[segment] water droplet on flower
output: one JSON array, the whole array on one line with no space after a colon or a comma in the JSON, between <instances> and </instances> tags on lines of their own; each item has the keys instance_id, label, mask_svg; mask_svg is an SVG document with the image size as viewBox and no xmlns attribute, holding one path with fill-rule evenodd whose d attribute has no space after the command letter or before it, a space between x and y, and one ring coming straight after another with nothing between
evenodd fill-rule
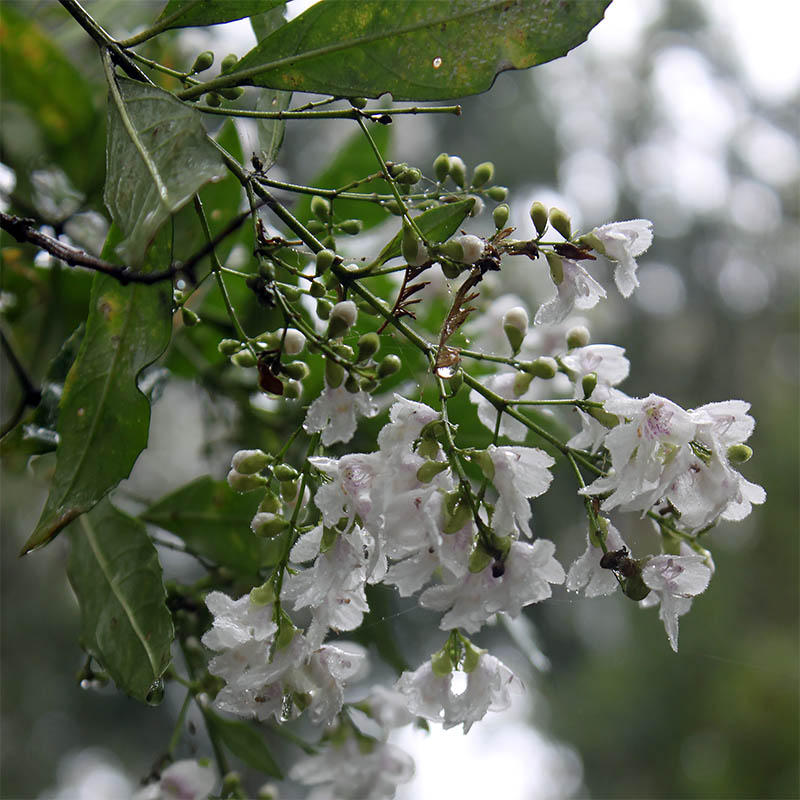
<instances>
[{"instance_id":1,"label":"water droplet on flower","mask_svg":"<svg viewBox=\"0 0 800 800\"><path fill-rule=\"evenodd\" d=\"M432 65L434 69L438 69L441 67L442 63L442 58L438 56L433 59Z\"/></svg>"},{"instance_id":2,"label":"water droplet on flower","mask_svg":"<svg viewBox=\"0 0 800 800\"><path fill-rule=\"evenodd\" d=\"M80 681L80 688L84 690L88 690L88 689L92 688L92 683L93 682L88 679L85 678Z\"/></svg>"},{"instance_id":3,"label":"water droplet on flower","mask_svg":"<svg viewBox=\"0 0 800 800\"><path fill-rule=\"evenodd\" d=\"M456 371L456 367L451 365L442 366L436 369L436 374L437 376L444 379L448 379L454 376Z\"/></svg>"},{"instance_id":4,"label":"water droplet on flower","mask_svg":"<svg viewBox=\"0 0 800 800\"><path fill-rule=\"evenodd\" d=\"M164 681L159 678L150 685L145 700L148 705L155 706L159 705L163 700L165 693Z\"/></svg>"}]
</instances>

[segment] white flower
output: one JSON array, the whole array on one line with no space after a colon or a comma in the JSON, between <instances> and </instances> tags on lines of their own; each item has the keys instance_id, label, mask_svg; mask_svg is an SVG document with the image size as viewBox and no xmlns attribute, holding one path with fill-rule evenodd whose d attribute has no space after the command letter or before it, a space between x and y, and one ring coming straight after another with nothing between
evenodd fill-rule
<instances>
[{"instance_id":1,"label":"white flower","mask_svg":"<svg viewBox=\"0 0 800 800\"><path fill-rule=\"evenodd\" d=\"M343 741L335 735L326 744L321 753L300 760L290 769L289 778L306 785L318 786L309 796L307 800L381 800L394 797L397 786L410 780L414 773L414 762L404 751L388 743L349 736Z\"/></svg>"},{"instance_id":2,"label":"white flower","mask_svg":"<svg viewBox=\"0 0 800 800\"><path fill-rule=\"evenodd\" d=\"M297 355L302 351L305 345L306 339L305 335L297 329L289 329L281 330L279 333L283 340L283 349L285 354L290 356Z\"/></svg>"},{"instance_id":3,"label":"white flower","mask_svg":"<svg viewBox=\"0 0 800 800\"><path fill-rule=\"evenodd\" d=\"M251 641L262 642L271 640L278 628L273 620L273 605L256 605L251 602L248 594L235 601L222 592L214 591L206 596L205 601L208 608L214 617L212 629L204 634L202 638L203 644L210 649L221 650L234 647Z\"/></svg>"},{"instance_id":4,"label":"white flower","mask_svg":"<svg viewBox=\"0 0 800 800\"><path fill-rule=\"evenodd\" d=\"M562 567L554 557L555 546L550 540L538 539L531 545L520 542L513 542L505 561L503 574L495 575L492 564L478 573L468 573L462 578L426 589L420 596L419 604L424 607L446 612L439 625L442 630L461 628L471 633L477 632L488 619L498 612L504 612L513 618L517 616L523 607L550 597L552 593L550 585L564 583L565 575Z\"/></svg>"},{"instance_id":5,"label":"white flower","mask_svg":"<svg viewBox=\"0 0 800 800\"><path fill-rule=\"evenodd\" d=\"M467 234L452 238L453 242L460 244L463 255L461 260L467 264L474 264L483 254L485 246L485 242L480 238L474 235Z\"/></svg>"},{"instance_id":6,"label":"white flower","mask_svg":"<svg viewBox=\"0 0 800 800\"><path fill-rule=\"evenodd\" d=\"M464 733L468 732L473 723L483 718L488 710L500 711L510 707L512 693L521 693L523 689L522 683L501 661L483 652L476 666L471 672L458 674L466 676L466 687L460 694L453 691L454 672L441 677L435 674L430 659L413 672L404 672L396 683L396 689L406 696L408 709L413 714L441 724L446 729L462 724Z\"/></svg>"},{"instance_id":7,"label":"white flower","mask_svg":"<svg viewBox=\"0 0 800 800\"><path fill-rule=\"evenodd\" d=\"M373 686L368 696L359 703L359 707L364 706L368 708L368 716L378 724L382 730L384 738L388 736L390 730L405 726L413 721L414 715L408 710L405 696L395 689L378 684Z\"/></svg>"},{"instance_id":8,"label":"white flower","mask_svg":"<svg viewBox=\"0 0 800 800\"><path fill-rule=\"evenodd\" d=\"M411 453L411 444L419 437L423 427L429 423L440 418L440 414L429 406L395 395L395 401L389 411L390 422L382 428L378 435L378 442L379 448L385 457L403 459Z\"/></svg>"},{"instance_id":9,"label":"white flower","mask_svg":"<svg viewBox=\"0 0 800 800\"><path fill-rule=\"evenodd\" d=\"M629 297L640 284L636 275L637 264L634 258L641 255L650 247L653 237L651 220L637 219L627 221L610 223L594 229L590 234L601 242L606 256L617 263L614 276L616 284L623 297Z\"/></svg>"},{"instance_id":10,"label":"white flower","mask_svg":"<svg viewBox=\"0 0 800 800\"><path fill-rule=\"evenodd\" d=\"M566 580L566 590L577 592L585 588L585 597L593 597L611 594L616 590L619 584L612 570L601 568L600 563L604 551L599 547L594 546L587 533L587 547L585 551L570 567ZM626 545L617 529L609 523L606 541L607 550L614 551L622 549Z\"/></svg>"},{"instance_id":11,"label":"white flower","mask_svg":"<svg viewBox=\"0 0 800 800\"><path fill-rule=\"evenodd\" d=\"M505 372L490 376L481 381L487 389L507 400L534 399L537 383L535 379L524 394L518 395L515 391L516 372ZM470 393L469 400L477 406L477 412L480 422L488 429L493 432L497 422L498 409L480 393L473 389ZM528 430L524 424L504 413L501 418L499 432L502 435L514 441L524 441Z\"/></svg>"},{"instance_id":12,"label":"white flower","mask_svg":"<svg viewBox=\"0 0 800 800\"><path fill-rule=\"evenodd\" d=\"M315 495L314 502L323 515L324 525L334 527L342 517L346 517L351 525L357 514L366 525L371 516L373 505L371 494L372 485L382 467L382 460L379 454L368 454L352 453L337 459L322 457L313 457L308 460L312 465L332 479L330 482L322 484Z\"/></svg>"},{"instance_id":13,"label":"white flower","mask_svg":"<svg viewBox=\"0 0 800 800\"><path fill-rule=\"evenodd\" d=\"M351 393L346 390L343 385L333 389L327 385L320 396L313 401L308 410L303 425L305 431L309 433L322 432L321 440L323 445L328 446L337 442L348 442L355 434L358 416L372 417L378 414L378 408L369 394L363 391Z\"/></svg>"},{"instance_id":14,"label":"white flower","mask_svg":"<svg viewBox=\"0 0 800 800\"><path fill-rule=\"evenodd\" d=\"M496 447L490 444L487 449L495 469L492 481L499 494L492 523L495 530L501 535L516 533L517 528L528 537L532 536L529 524L531 513L528 499L540 496L546 492L553 478L548 468L555 463L553 458L540 449L517 446Z\"/></svg>"},{"instance_id":15,"label":"white flower","mask_svg":"<svg viewBox=\"0 0 800 800\"><path fill-rule=\"evenodd\" d=\"M563 279L556 287L557 294L552 299L541 305L536 314L534 320L535 325L562 323L567 318L574 308L587 309L594 307L600 299L606 297L606 293L602 286L593 278L579 262L566 258L562 258Z\"/></svg>"},{"instance_id":16,"label":"white flower","mask_svg":"<svg viewBox=\"0 0 800 800\"><path fill-rule=\"evenodd\" d=\"M691 606L691 597L701 594L708 586L712 573L703 556L697 555L660 555L649 559L642 570L642 580L652 590L650 595L639 603L645 607L654 605L660 601L659 616L663 623L672 649L677 653L678 647L678 617L688 612Z\"/></svg>"},{"instance_id":17,"label":"white flower","mask_svg":"<svg viewBox=\"0 0 800 800\"><path fill-rule=\"evenodd\" d=\"M214 771L209 766L205 766L192 759L186 759L175 762L162 771L159 782L149 785L135 794L133 800L206 800L213 790L216 779Z\"/></svg>"}]
</instances>

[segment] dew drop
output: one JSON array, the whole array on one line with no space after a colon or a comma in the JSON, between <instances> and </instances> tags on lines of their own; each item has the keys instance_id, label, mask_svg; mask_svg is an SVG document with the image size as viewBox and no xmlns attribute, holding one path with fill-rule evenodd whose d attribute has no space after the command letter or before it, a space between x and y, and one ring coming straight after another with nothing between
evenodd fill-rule
<instances>
[{"instance_id":1,"label":"dew drop","mask_svg":"<svg viewBox=\"0 0 800 800\"><path fill-rule=\"evenodd\" d=\"M438 56L433 59L432 65L434 69L439 69L441 66L443 62L441 57Z\"/></svg>"},{"instance_id":2,"label":"dew drop","mask_svg":"<svg viewBox=\"0 0 800 800\"><path fill-rule=\"evenodd\" d=\"M452 378L455 375L456 369L454 366L448 365L437 368L436 375L441 378L446 379Z\"/></svg>"},{"instance_id":3,"label":"dew drop","mask_svg":"<svg viewBox=\"0 0 800 800\"><path fill-rule=\"evenodd\" d=\"M80 688L84 690L88 690L92 687L92 683L89 679L85 678L80 681Z\"/></svg>"},{"instance_id":4,"label":"dew drop","mask_svg":"<svg viewBox=\"0 0 800 800\"><path fill-rule=\"evenodd\" d=\"M164 681L159 678L150 685L145 700L148 705L155 706L159 705L163 700L165 693Z\"/></svg>"}]
</instances>

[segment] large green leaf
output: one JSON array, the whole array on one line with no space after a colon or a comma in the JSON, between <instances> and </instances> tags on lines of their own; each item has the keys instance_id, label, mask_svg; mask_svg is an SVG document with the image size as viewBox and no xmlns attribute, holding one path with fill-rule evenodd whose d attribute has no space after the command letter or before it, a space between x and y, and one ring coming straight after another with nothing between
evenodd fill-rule
<instances>
[{"instance_id":1,"label":"large green leaf","mask_svg":"<svg viewBox=\"0 0 800 800\"><path fill-rule=\"evenodd\" d=\"M379 165L372 149L361 131L355 131L346 141L336 154L333 160L322 173L315 177L311 185L326 189L338 189L352 182L379 171ZM374 203L355 200L336 199L333 204L335 219L359 218L363 221L365 229L373 227L383 221L389 216L389 212ZM379 125L372 131L372 135L384 159L388 157L391 140L391 127ZM299 200L294 211L296 217L306 223L311 217L309 195L304 195ZM390 187L384 180L377 180L353 190L366 192L389 193Z\"/></svg>"},{"instance_id":2,"label":"large green leaf","mask_svg":"<svg viewBox=\"0 0 800 800\"><path fill-rule=\"evenodd\" d=\"M104 200L115 222L127 236L117 249L124 261L139 267L150 242L165 220L184 205L206 182L226 175L221 155L206 135L200 113L187 104L179 101L169 93L157 87L119 78L119 95L110 91L107 154L107 172Z\"/></svg>"},{"instance_id":3,"label":"large green leaf","mask_svg":"<svg viewBox=\"0 0 800 800\"><path fill-rule=\"evenodd\" d=\"M254 574L260 567L275 563L282 552L283 540L261 540L251 532L250 523L257 510L260 500L259 493L237 494L223 481L214 481L209 475L197 479L162 498L141 514L141 518L179 536L192 551L217 563L248 574Z\"/></svg>"},{"instance_id":4,"label":"large green leaf","mask_svg":"<svg viewBox=\"0 0 800 800\"><path fill-rule=\"evenodd\" d=\"M141 522L119 511L106 498L70 528L71 547L67 568L68 576L81 608L83 646L109 673L118 687L139 700L147 700L170 662L170 647L173 637L172 621L165 603L166 595L157 553Z\"/></svg>"},{"instance_id":5,"label":"large green leaf","mask_svg":"<svg viewBox=\"0 0 800 800\"><path fill-rule=\"evenodd\" d=\"M287 0L169 0L158 19L156 24L170 22L164 29L194 26L202 26L213 25L236 20L266 11L277 6L284 5Z\"/></svg>"},{"instance_id":6,"label":"large green leaf","mask_svg":"<svg viewBox=\"0 0 800 800\"><path fill-rule=\"evenodd\" d=\"M137 457L147 444L150 412L149 402L136 385L138 374L165 350L171 333L171 285L164 283L149 286L135 283L123 286L111 277L97 273L94 279L86 328L81 347L64 383L58 418L57 466L46 503L36 527L22 549L23 554L46 544L68 523L91 508L122 479L128 476ZM168 262L167 236L160 236L151 252L147 270ZM112 227L103 252L104 258L113 258L114 246L121 238L118 229Z\"/></svg>"},{"instance_id":7,"label":"large green leaf","mask_svg":"<svg viewBox=\"0 0 800 800\"><path fill-rule=\"evenodd\" d=\"M467 199L441 205L424 212L413 218L416 224L429 242L438 243L445 241L455 233L474 205L474 198ZM402 232L398 232L394 238L384 247L375 263L378 266L393 258L401 255L401 242Z\"/></svg>"},{"instance_id":8,"label":"large green leaf","mask_svg":"<svg viewBox=\"0 0 800 800\"><path fill-rule=\"evenodd\" d=\"M395 99L437 100L482 92L489 88L498 72L529 67L557 58L585 40L590 30L601 20L610 0L452 0L443 3L432 0L323 0L260 43L222 77L228 85L249 85L351 96L377 96L389 91Z\"/></svg>"},{"instance_id":9,"label":"large green leaf","mask_svg":"<svg viewBox=\"0 0 800 800\"><path fill-rule=\"evenodd\" d=\"M226 719L209 710L205 713L205 718L214 737L221 742L235 755L254 769L278 779L282 779L283 775L267 746L262 734L258 732L249 724L245 722Z\"/></svg>"}]
</instances>

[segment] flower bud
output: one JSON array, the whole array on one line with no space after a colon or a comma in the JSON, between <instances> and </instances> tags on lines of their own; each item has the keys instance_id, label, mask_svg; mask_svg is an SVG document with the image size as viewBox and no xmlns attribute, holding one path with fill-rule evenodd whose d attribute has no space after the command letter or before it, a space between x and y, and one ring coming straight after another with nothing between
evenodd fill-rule
<instances>
[{"instance_id":1,"label":"flower bud","mask_svg":"<svg viewBox=\"0 0 800 800\"><path fill-rule=\"evenodd\" d=\"M527 311L521 306L515 306L508 310L503 317L503 327L506 337L511 345L513 356L518 353L527 332L529 323Z\"/></svg>"},{"instance_id":2,"label":"flower bud","mask_svg":"<svg viewBox=\"0 0 800 800\"><path fill-rule=\"evenodd\" d=\"M526 393L533 379L533 375L527 372L519 372L515 377L513 383L513 392L515 397L520 397Z\"/></svg>"},{"instance_id":3,"label":"flower bud","mask_svg":"<svg viewBox=\"0 0 800 800\"><path fill-rule=\"evenodd\" d=\"M289 380L284 386L284 396L285 398L294 400L299 399L302 394L303 387L299 380Z\"/></svg>"},{"instance_id":4,"label":"flower bud","mask_svg":"<svg viewBox=\"0 0 800 800\"><path fill-rule=\"evenodd\" d=\"M357 235L363 230L363 222L358 219L349 219L340 223L338 227L344 233L348 235Z\"/></svg>"},{"instance_id":5,"label":"flower bud","mask_svg":"<svg viewBox=\"0 0 800 800\"><path fill-rule=\"evenodd\" d=\"M577 244L586 247L588 247L598 252L602 255L606 255L606 247L600 238L592 232L581 235L577 240Z\"/></svg>"},{"instance_id":6,"label":"flower bud","mask_svg":"<svg viewBox=\"0 0 800 800\"><path fill-rule=\"evenodd\" d=\"M463 160L457 156L451 156L449 160L449 174L457 185L464 188L466 184L466 166Z\"/></svg>"},{"instance_id":7,"label":"flower bud","mask_svg":"<svg viewBox=\"0 0 800 800\"><path fill-rule=\"evenodd\" d=\"M433 161L433 169L438 182L442 184L450 172L450 159L447 153L442 153Z\"/></svg>"},{"instance_id":8,"label":"flower bud","mask_svg":"<svg viewBox=\"0 0 800 800\"><path fill-rule=\"evenodd\" d=\"M243 347L243 343L234 339L223 339L218 344L217 348L220 353L226 356L231 356L240 351Z\"/></svg>"},{"instance_id":9,"label":"flower bud","mask_svg":"<svg viewBox=\"0 0 800 800\"><path fill-rule=\"evenodd\" d=\"M549 266L551 279L556 286L560 285L564 281L563 264L560 257L551 251L547 251L545 255Z\"/></svg>"},{"instance_id":10,"label":"flower bud","mask_svg":"<svg viewBox=\"0 0 800 800\"><path fill-rule=\"evenodd\" d=\"M279 482L291 481L296 479L299 475L298 471L290 465L286 464L278 464L273 469L273 474Z\"/></svg>"},{"instance_id":11,"label":"flower bud","mask_svg":"<svg viewBox=\"0 0 800 800\"><path fill-rule=\"evenodd\" d=\"M325 225L316 219L311 219L305 224L308 231L315 235L323 234L327 229Z\"/></svg>"},{"instance_id":12,"label":"flower bud","mask_svg":"<svg viewBox=\"0 0 800 800\"><path fill-rule=\"evenodd\" d=\"M388 354L383 358L378 366L377 373L377 377L382 380L398 372L402 365L400 358L394 354Z\"/></svg>"},{"instance_id":13,"label":"flower bud","mask_svg":"<svg viewBox=\"0 0 800 800\"><path fill-rule=\"evenodd\" d=\"M333 306L330 315L328 334L328 338L339 338L354 325L357 319L357 309L355 303L350 300L342 301Z\"/></svg>"},{"instance_id":14,"label":"flower bud","mask_svg":"<svg viewBox=\"0 0 800 800\"><path fill-rule=\"evenodd\" d=\"M502 230L508 221L510 213L509 205L504 203L495 208L493 212L493 219L496 230Z\"/></svg>"},{"instance_id":15,"label":"flower bud","mask_svg":"<svg viewBox=\"0 0 800 800\"><path fill-rule=\"evenodd\" d=\"M558 371L558 364L552 357L542 356L530 362L527 362L521 366L525 371L535 377L546 379L550 379L554 377Z\"/></svg>"},{"instance_id":16,"label":"flower bud","mask_svg":"<svg viewBox=\"0 0 800 800\"><path fill-rule=\"evenodd\" d=\"M417 262L421 243L414 229L404 220L403 225L401 239L401 253L408 264L412 266L419 266Z\"/></svg>"},{"instance_id":17,"label":"flower bud","mask_svg":"<svg viewBox=\"0 0 800 800\"><path fill-rule=\"evenodd\" d=\"M485 244L482 239L474 235L463 235L450 241L455 242L461 246L462 256L460 260L467 264L473 264L483 255Z\"/></svg>"},{"instance_id":18,"label":"flower bud","mask_svg":"<svg viewBox=\"0 0 800 800\"><path fill-rule=\"evenodd\" d=\"M251 529L255 535L261 538L273 538L283 532L287 526L287 522L281 517L273 513L265 512L259 512L254 517L251 523Z\"/></svg>"},{"instance_id":19,"label":"flower bud","mask_svg":"<svg viewBox=\"0 0 800 800\"><path fill-rule=\"evenodd\" d=\"M475 196L472 196L473 204L468 213L469 217L475 217L482 213L484 206L483 200L479 197Z\"/></svg>"},{"instance_id":20,"label":"flower bud","mask_svg":"<svg viewBox=\"0 0 800 800\"><path fill-rule=\"evenodd\" d=\"M444 461L439 462L435 461L427 461L417 470L416 477L422 483L430 483L434 478L438 474L449 468L448 462Z\"/></svg>"},{"instance_id":21,"label":"flower bud","mask_svg":"<svg viewBox=\"0 0 800 800\"><path fill-rule=\"evenodd\" d=\"M375 355L379 351L380 345L380 339L377 333L371 332L363 335L359 338L357 346L358 348L358 362L362 363L367 361Z\"/></svg>"},{"instance_id":22,"label":"flower bud","mask_svg":"<svg viewBox=\"0 0 800 800\"><path fill-rule=\"evenodd\" d=\"M268 465L271 459L266 453L259 449L253 449L251 450L241 450L236 452L233 456L231 462L232 469L242 474L246 475L258 473Z\"/></svg>"},{"instance_id":23,"label":"flower bud","mask_svg":"<svg viewBox=\"0 0 800 800\"><path fill-rule=\"evenodd\" d=\"M309 292L312 297L317 298L324 297L327 291L326 288L322 282L317 280L313 280L309 286Z\"/></svg>"},{"instance_id":24,"label":"flower bud","mask_svg":"<svg viewBox=\"0 0 800 800\"><path fill-rule=\"evenodd\" d=\"M400 205L396 200L390 200L383 204L383 207L392 214L396 216L401 216L403 213L403 209Z\"/></svg>"},{"instance_id":25,"label":"flower bud","mask_svg":"<svg viewBox=\"0 0 800 800\"><path fill-rule=\"evenodd\" d=\"M231 358L232 363L241 368L251 368L256 366L256 357L248 350L241 350L233 355Z\"/></svg>"},{"instance_id":26,"label":"flower bud","mask_svg":"<svg viewBox=\"0 0 800 800\"><path fill-rule=\"evenodd\" d=\"M412 167L406 169L399 174L396 179L397 183L408 186L414 185L420 181L422 177L422 174L420 170Z\"/></svg>"},{"instance_id":27,"label":"flower bud","mask_svg":"<svg viewBox=\"0 0 800 800\"><path fill-rule=\"evenodd\" d=\"M319 298L316 303L316 313L318 318L322 320L329 320L333 305L325 298Z\"/></svg>"},{"instance_id":28,"label":"flower bud","mask_svg":"<svg viewBox=\"0 0 800 800\"><path fill-rule=\"evenodd\" d=\"M281 509L281 500L277 495L270 491L267 491L258 508L258 511L276 513Z\"/></svg>"},{"instance_id":29,"label":"flower bud","mask_svg":"<svg viewBox=\"0 0 800 800\"><path fill-rule=\"evenodd\" d=\"M222 72L230 71L238 62L238 57L234 54L229 54L222 59L220 67Z\"/></svg>"},{"instance_id":30,"label":"flower bud","mask_svg":"<svg viewBox=\"0 0 800 800\"><path fill-rule=\"evenodd\" d=\"M353 361L355 353L352 347L340 342L332 345L333 351L347 361Z\"/></svg>"},{"instance_id":31,"label":"flower bud","mask_svg":"<svg viewBox=\"0 0 800 800\"><path fill-rule=\"evenodd\" d=\"M243 93L243 88L236 86L238 87L221 88L217 90L220 95L226 99L231 100L235 100L239 98Z\"/></svg>"},{"instance_id":32,"label":"flower bud","mask_svg":"<svg viewBox=\"0 0 800 800\"><path fill-rule=\"evenodd\" d=\"M232 468L227 475L227 482L231 488L240 493L246 493L261 488L267 484L267 480L264 476L257 474L243 474Z\"/></svg>"},{"instance_id":33,"label":"flower bud","mask_svg":"<svg viewBox=\"0 0 800 800\"><path fill-rule=\"evenodd\" d=\"M200 53L196 58L191 69L191 74L196 74L204 71L208 69L213 65L214 59L214 55L212 51L207 50Z\"/></svg>"},{"instance_id":34,"label":"flower bud","mask_svg":"<svg viewBox=\"0 0 800 800\"><path fill-rule=\"evenodd\" d=\"M361 390L367 393L371 393L375 391L378 387L378 381L373 378L366 377L361 379L360 384Z\"/></svg>"},{"instance_id":35,"label":"flower bud","mask_svg":"<svg viewBox=\"0 0 800 800\"><path fill-rule=\"evenodd\" d=\"M285 284L281 284L280 289L285 299L290 302L295 302L301 298L302 294L298 287Z\"/></svg>"},{"instance_id":36,"label":"flower bud","mask_svg":"<svg viewBox=\"0 0 800 800\"><path fill-rule=\"evenodd\" d=\"M206 95L206 103L210 106L215 108L221 106L221 100L220 95L215 92L211 92Z\"/></svg>"},{"instance_id":37,"label":"flower bud","mask_svg":"<svg viewBox=\"0 0 800 800\"><path fill-rule=\"evenodd\" d=\"M310 205L311 212L316 218L322 222L326 222L330 219L331 211L330 202L325 198L318 195L314 195L311 200Z\"/></svg>"},{"instance_id":38,"label":"flower bud","mask_svg":"<svg viewBox=\"0 0 800 800\"><path fill-rule=\"evenodd\" d=\"M587 409L586 408L587 413L601 423L601 424L610 429L619 424L619 418L615 415L608 412L601 408L592 407Z\"/></svg>"},{"instance_id":39,"label":"flower bud","mask_svg":"<svg viewBox=\"0 0 800 800\"><path fill-rule=\"evenodd\" d=\"M181 319L183 320L183 324L188 328L193 328L200 321L200 317L197 316L191 308L187 308L184 305L181 309Z\"/></svg>"},{"instance_id":40,"label":"flower bud","mask_svg":"<svg viewBox=\"0 0 800 800\"><path fill-rule=\"evenodd\" d=\"M550 209L549 218L550 223L555 229L559 233L566 239L569 240L571 236L571 221L569 215L559 208L554 207Z\"/></svg>"},{"instance_id":41,"label":"flower bud","mask_svg":"<svg viewBox=\"0 0 800 800\"><path fill-rule=\"evenodd\" d=\"M570 329L567 333L566 337L567 347L570 349L587 346L591 340L591 336L589 330L584 326L577 326Z\"/></svg>"},{"instance_id":42,"label":"flower bud","mask_svg":"<svg viewBox=\"0 0 800 800\"><path fill-rule=\"evenodd\" d=\"M597 373L591 372L584 376L581 383L583 392L584 399L588 399L596 388L598 379Z\"/></svg>"},{"instance_id":43,"label":"flower bud","mask_svg":"<svg viewBox=\"0 0 800 800\"><path fill-rule=\"evenodd\" d=\"M290 503L294 500L297 495L299 484L297 480L289 480L285 481L281 481L279 485L280 487L280 493L281 497L285 502Z\"/></svg>"},{"instance_id":44,"label":"flower bud","mask_svg":"<svg viewBox=\"0 0 800 800\"><path fill-rule=\"evenodd\" d=\"M482 162L475 167L473 174L471 185L476 188L482 186L492 180L494 173L494 164L491 162Z\"/></svg>"},{"instance_id":45,"label":"flower bud","mask_svg":"<svg viewBox=\"0 0 800 800\"><path fill-rule=\"evenodd\" d=\"M530 216L538 235L542 236L547 228L548 220L548 210L541 202L536 201L531 205L530 212Z\"/></svg>"},{"instance_id":46,"label":"flower bud","mask_svg":"<svg viewBox=\"0 0 800 800\"><path fill-rule=\"evenodd\" d=\"M357 376L352 374L348 374L346 380L345 378L344 387L347 392L351 394L357 394L360 390L360 384L359 380Z\"/></svg>"},{"instance_id":47,"label":"flower bud","mask_svg":"<svg viewBox=\"0 0 800 800\"><path fill-rule=\"evenodd\" d=\"M306 338L304 334L298 330L289 328L281 332L283 339L283 352L287 355L291 356L298 355L303 349L306 342Z\"/></svg>"},{"instance_id":48,"label":"flower bud","mask_svg":"<svg viewBox=\"0 0 800 800\"><path fill-rule=\"evenodd\" d=\"M310 370L307 364L303 361L296 361L290 363L281 365L282 372L295 381L303 381L309 374Z\"/></svg>"},{"instance_id":49,"label":"flower bud","mask_svg":"<svg viewBox=\"0 0 800 800\"><path fill-rule=\"evenodd\" d=\"M453 280L457 278L466 267L448 262L441 265L442 271L446 278Z\"/></svg>"},{"instance_id":50,"label":"flower bud","mask_svg":"<svg viewBox=\"0 0 800 800\"><path fill-rule=\"evenodd\" d=\"M741 443L729 447L727 451L727 457L730 463L735 464L742 464L747 462L753 455L753 450L745 444Z\"/></svg>"},{"instance_id":51,"label":"flower bud","mask_svg":"<svg viewBox=\"0 0 800 800\"><path fill-rule=\"evenodd\" d=\"M275 600L275 596L272 581L270 579L261 585L252 589L249 595L250 601L253 605L260 606L268 605Z\"/></svg>"},{"instance_id":52,"label":"flower bud","mask_svg":"<svg viewBox=\"0 0 800 800\"><path fill-rule=\"evenodd\" d=\"M270 260L265 259L260 262L258 270L259 275L266 281L269 282L275 280L276 275L274 262Z\"/></svg>"},{"instance_id":53,"label":"flower bud","mask_svg":"<svg viewBox=\"0 0 800 800\"><path fill-rule=\"evenodd\" d=\"M501 202L505 200L508 194L508 188L503 186L491 186L487 191L488 197L496 202Z\"/></svg>"},{"instance_id":54,"label":"flower bud","mask_svg":"<svg viewBox=\"0 0 800 800\"><path fill-rule=\"evenodd\" d=\"M325 363L325 375L328 386L332 388L338 388L344 380L345 374L345 370L341 365L329 358L326 358Z\"/></svg>"},{"instance_id":55,"label":"flower bud","mask_svg":"<svg viewBox=\"0 0 800 800\"><path fill-rule=\"evenodd\" d=\"M315 275L318 277L325 273L329 269L336 259L336 254L332 251L328 249L322 249L316 255L316 262Z\"/></svg>"}]
</instances>

